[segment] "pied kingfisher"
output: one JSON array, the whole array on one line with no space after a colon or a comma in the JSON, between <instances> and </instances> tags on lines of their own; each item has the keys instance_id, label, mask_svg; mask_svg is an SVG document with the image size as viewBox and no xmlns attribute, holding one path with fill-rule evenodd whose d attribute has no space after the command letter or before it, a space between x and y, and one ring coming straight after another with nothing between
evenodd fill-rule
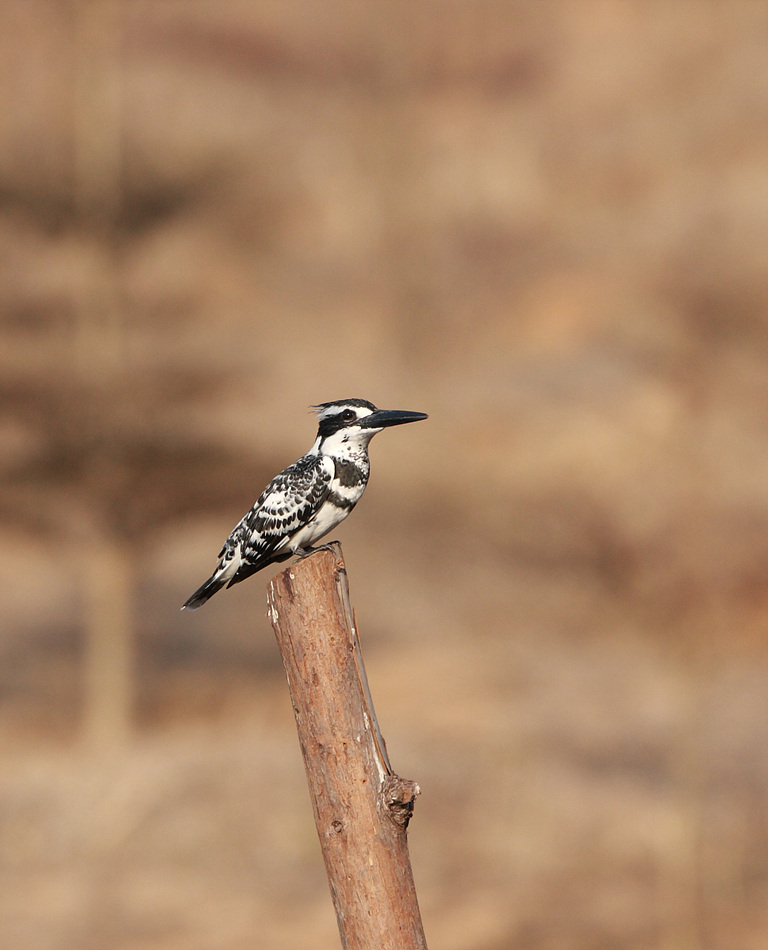
<instances>
[{"instance_id":1,"label":"pied kingfisher","mask_svg":"<svg viewBox=\"0 0 768 950\"><path fill-rule=\"evenodd\" d=\"M262 493L252 508L233 530L219 554L219 564L211 576L180 608L196 609L222 588L239 582L272 563L285 560L293 555L304 556L310 552L313 543L326 535L349 514L361 497L368 481L370 468L368 447L372 437L387 427L427 419L426 413L378 409L371 403L362 399L346 399L326 403L313 407L319 418L317 438L309 452L274 478Z\"/></svg>"}]
</instances>

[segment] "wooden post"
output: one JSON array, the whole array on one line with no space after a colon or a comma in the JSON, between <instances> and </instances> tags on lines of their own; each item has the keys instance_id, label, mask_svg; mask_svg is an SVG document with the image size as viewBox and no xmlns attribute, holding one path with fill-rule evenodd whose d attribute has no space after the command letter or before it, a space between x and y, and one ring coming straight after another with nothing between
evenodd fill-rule
<instances>
[{"instance_id":1,"label":"wooden post","mask_svg":"<svg viewBox=\"0 0 768 950\"><path fill-rule=\"evenodd\" d=\"M345 568L340 546L337 550L323 549L289 566L272 580L268 594L268 615L273 625L286 670L319 837L344 950L427 950L408 853L406 830L419 789L417 784L393 774L373 709L349 597Z\"/></svg>"}]
</instances>

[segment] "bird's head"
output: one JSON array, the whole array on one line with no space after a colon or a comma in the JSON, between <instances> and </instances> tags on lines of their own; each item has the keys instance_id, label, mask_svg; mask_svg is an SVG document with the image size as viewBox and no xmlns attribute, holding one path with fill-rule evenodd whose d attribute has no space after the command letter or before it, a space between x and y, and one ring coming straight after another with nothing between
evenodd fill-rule
<instances>
[{"instance_id":1,"label":"bird's head","mask_svg":"<svg viewBox=\"0 0 768 950\"><path fill-rule=\"evenodd\" d=\"M395 410L381 410L368 401L361 399L353 398L324 403L313 407L319 418L317 440L315 444L315 450L324 454L332 454L346 450L364 449L377 433L388 427L426 419L426 414L418 412Z\"/></svg>"}]
</instances>

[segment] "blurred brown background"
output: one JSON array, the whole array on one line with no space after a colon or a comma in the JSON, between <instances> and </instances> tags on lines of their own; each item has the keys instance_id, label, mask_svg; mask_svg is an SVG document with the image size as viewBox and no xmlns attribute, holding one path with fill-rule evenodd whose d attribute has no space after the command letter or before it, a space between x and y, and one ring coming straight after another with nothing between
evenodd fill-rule
<instances>
[{"instance_id":1,"label":"blurred brown background","mask_svg":"<svg viewBox=\"0 0 768 950\"><path fill-rule=\"evenodd\" d=\"M397 770L422 785L410 844L429 945L451 950L761 950L768 946L768 11L758 2L707 3L684 0L212 2L6 0L0 7L0 465L0 946L28 950L274 950L339 946L282 671L264 607L268 570L188 616L177 607L209 574L221 543L271 475L306 451L315 436L309 404L350 395L431 414L429 422L384 434L373 445L373 479L361 507L340 530L381 723Z\"/></svg>"}]
</instances>

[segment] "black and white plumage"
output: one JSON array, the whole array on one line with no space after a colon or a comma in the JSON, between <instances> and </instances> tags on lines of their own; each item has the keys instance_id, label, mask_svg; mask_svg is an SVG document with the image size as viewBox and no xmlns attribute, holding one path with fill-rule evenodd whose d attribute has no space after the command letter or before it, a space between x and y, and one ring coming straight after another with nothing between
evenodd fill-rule
<instances>
[{"instance_id":1,"label":"black and white plumage","mask_svg":"<svg viewBox=\"0 0 768 950\"><path fill-rule=\"evenodd\" d=\"M347 517L362 495L368 481L370 468L368 447L373 436L387 427L426 419L425 413L379 409L365 399L348 399L324 403L314 408L319 418L317 437L310 451L274 478L262 493L252 508L233 530L219 554L219 563L213 574L180 608L196 609L223 587L238 583L272 563L285 560L293 555L303 556L310 552L311 546Z\"/></svg>"}]
</instances>

